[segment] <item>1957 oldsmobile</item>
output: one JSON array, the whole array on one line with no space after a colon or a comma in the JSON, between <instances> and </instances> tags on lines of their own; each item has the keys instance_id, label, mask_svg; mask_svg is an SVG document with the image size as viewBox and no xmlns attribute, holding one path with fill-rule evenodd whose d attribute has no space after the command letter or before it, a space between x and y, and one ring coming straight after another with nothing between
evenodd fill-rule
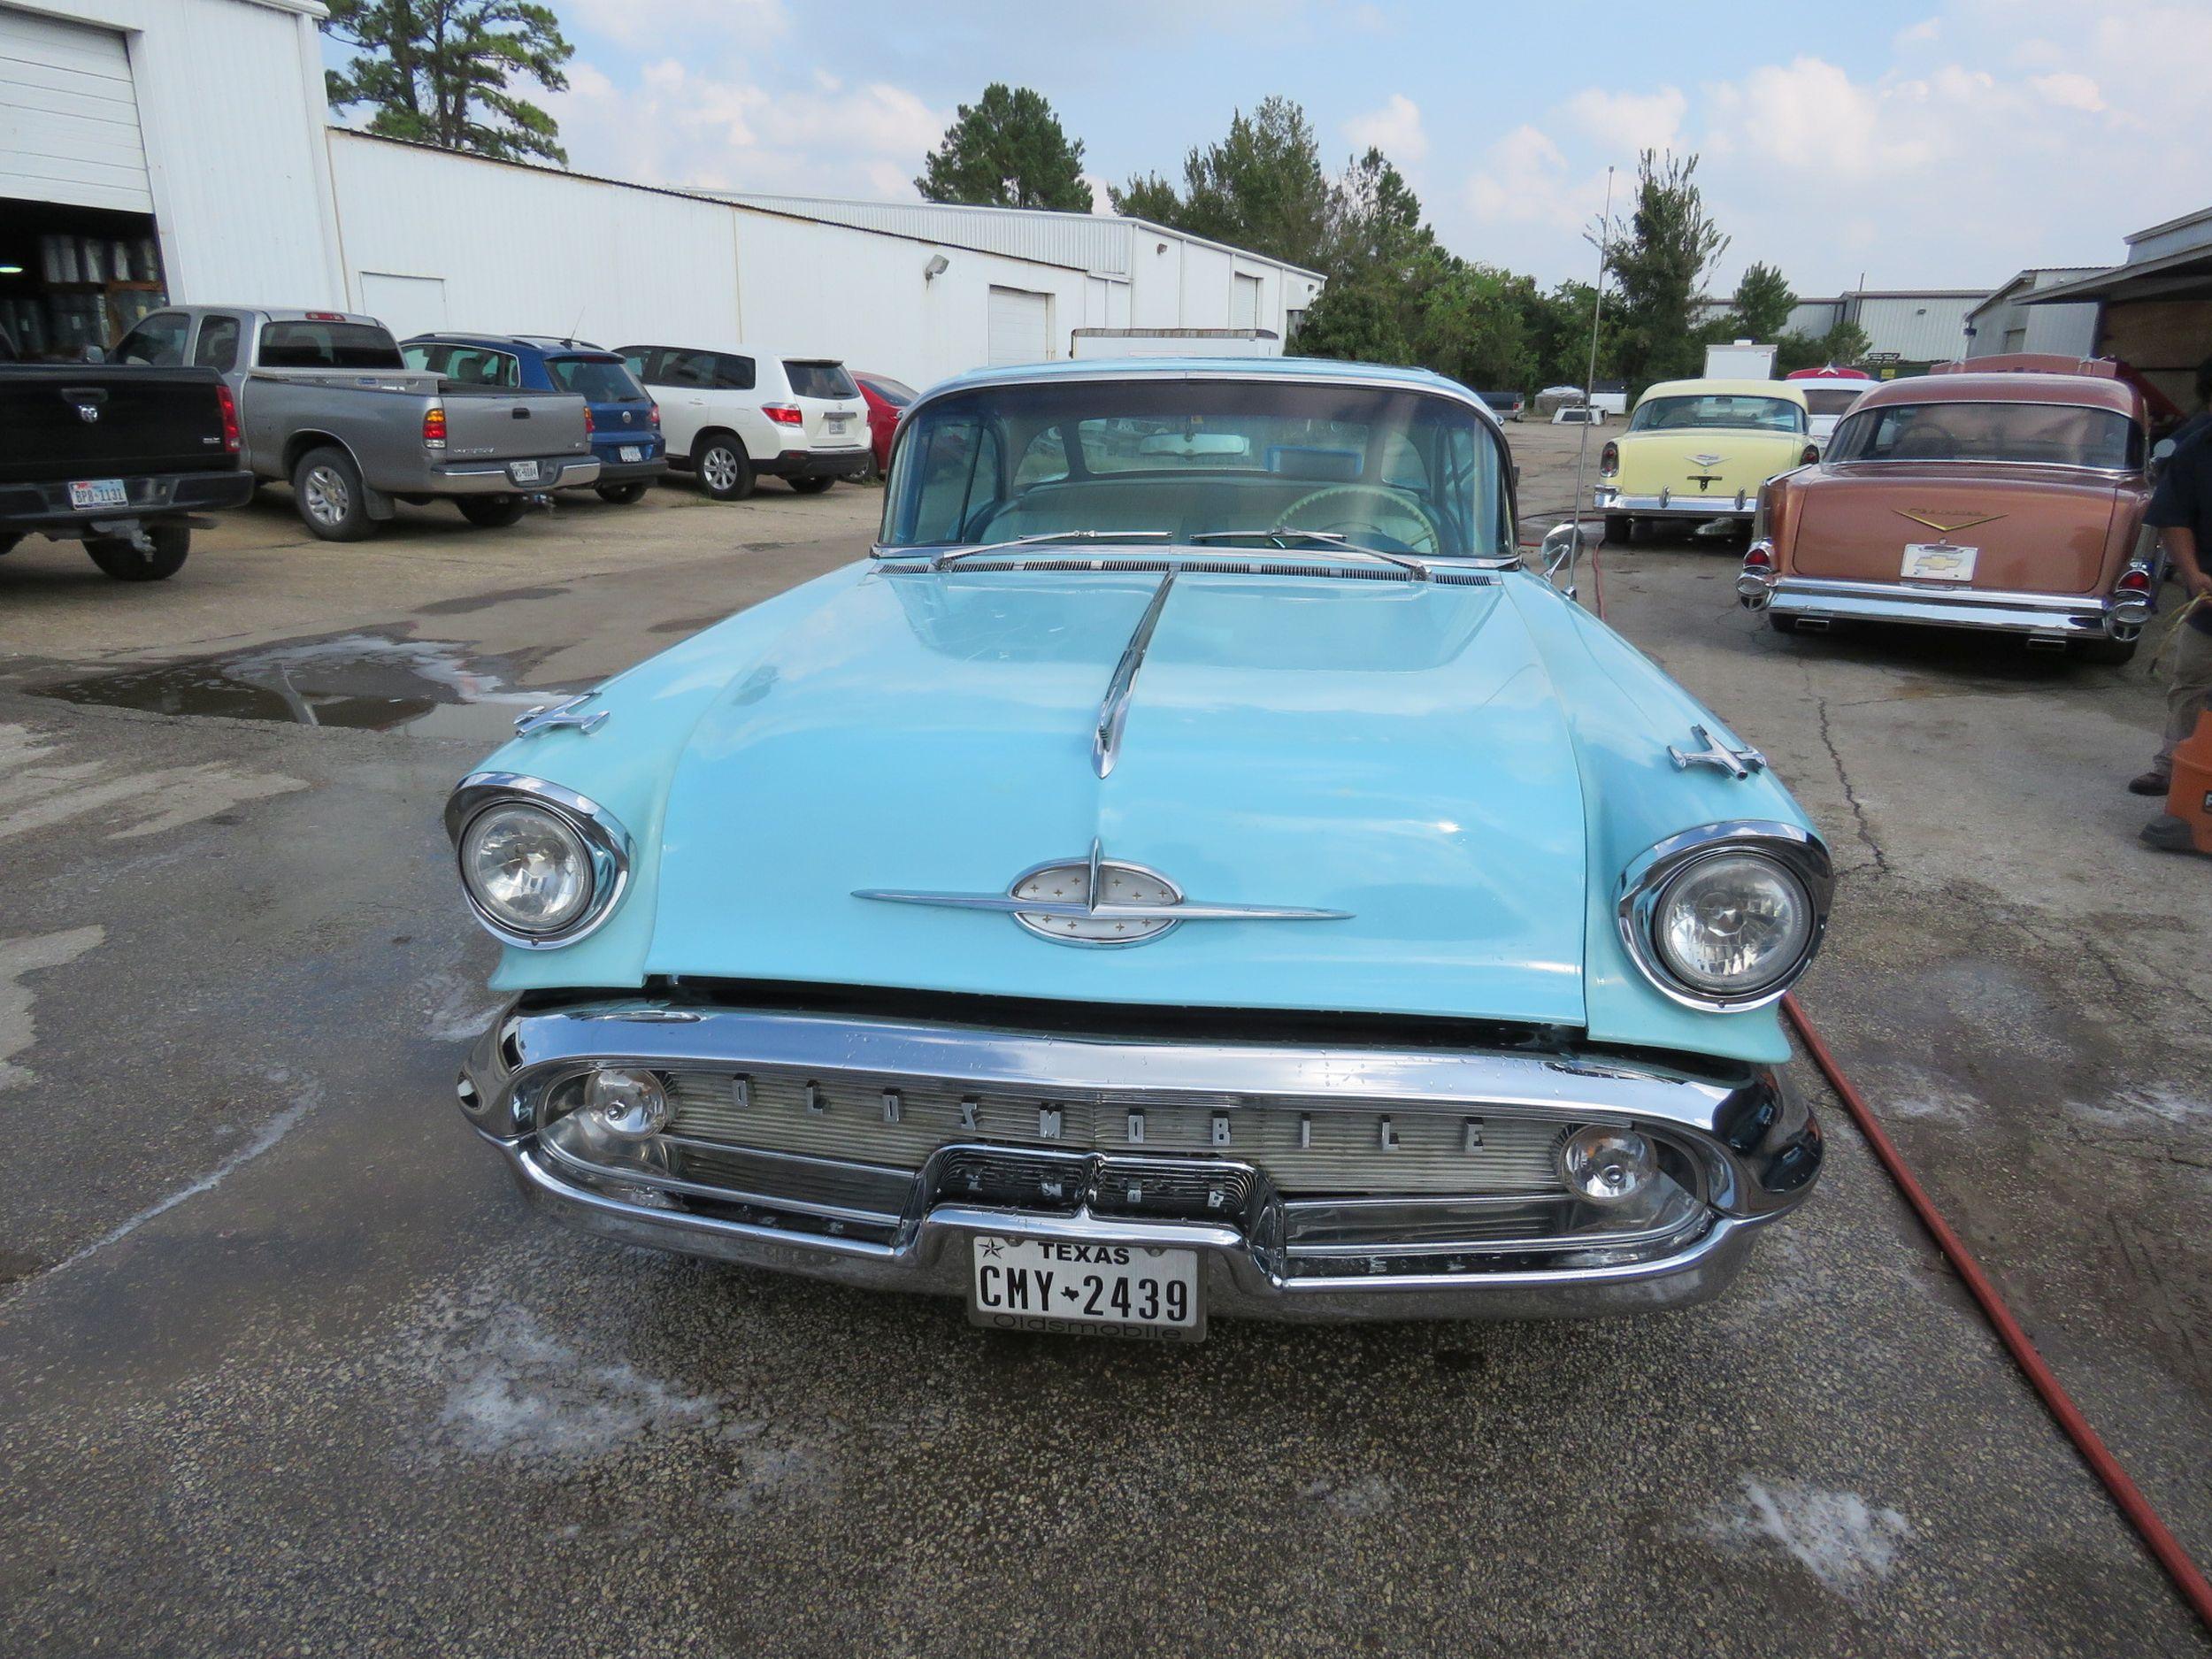
<instances>
[{"instance_id":1,"label":"1957 oldsmobile","mask_svg":"<svg viewBox=\"0 0 2212 1659\"><path fill-rule=\"evenodd\" d=\"M1775 1003L1819 945L1832 885L1827 850L1755 751L1520 557L1508 447L1477 396L1427 373L1293 360L1064 364L970 374L923 395L902 422L873 557L742 612L586 695L526 716L517 739L458 786L446 811L469 904L506 948L494 984L516 998L472 1051L460 1104L534 1202L601 1236L864 1285L957 1294L986 1325L1194 1340L1211 1313L1332 1319L1617 1313L1692 1303L1726 1285L1760 1229L1805 1199L1823 1157L1818 1127L1788 1083ZM1571 579L1571 529L1546 545Z\"/></svg>"}]
</instances>

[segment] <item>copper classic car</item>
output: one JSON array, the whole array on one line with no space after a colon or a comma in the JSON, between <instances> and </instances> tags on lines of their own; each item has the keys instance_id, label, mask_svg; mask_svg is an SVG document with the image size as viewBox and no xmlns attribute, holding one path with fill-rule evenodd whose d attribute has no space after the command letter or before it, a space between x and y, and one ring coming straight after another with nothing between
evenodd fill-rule
<instances>
[{"instance_id":1,"label":"copper classic car","mask_svg":"<svg viewBox=\"0 0 2212 1659\"><path fill-rule=\"evenodd\" d=\"M2079 362L2068 372L1947 372L1878 385L1866 392L1839 426L1821 462L1774 477L1762 490L1737 592L1781 632L1820 631L1859 620L2014 633L2032 649L2062 650L2098 662L2125 662L2152 611L2157 573L2137 543L2148 495L2146 411L2140 392L2119 379L2111 363Z\"/></svg>"}]
</instances>

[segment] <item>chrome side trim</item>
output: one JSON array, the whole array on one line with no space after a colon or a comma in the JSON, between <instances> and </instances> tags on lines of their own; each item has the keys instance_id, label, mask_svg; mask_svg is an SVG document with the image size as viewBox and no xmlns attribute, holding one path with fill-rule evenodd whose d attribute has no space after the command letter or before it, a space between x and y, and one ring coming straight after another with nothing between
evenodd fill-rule
<instances>
[{"instance_id":1,"label":"chrome side trim","mask_svg":"<svg viewBox=\"0 0 2212 1659\"><path fill-rule=\"evenodd\" d=\"M1622 877L1616 917L1624 945L1640 971L1662 995L1684 1006L1709 1012L1737 1011L1766 1006L1778 1000L1811 963L1824 937L1833 890L1832 864L1824 843L1802 826L1777 821L1728 820L1699 826L1663 841L1632 860ZM1672 974L1653 937L1652 926L1657 898L1670 880L1691 864L1708 857L1739 850L1762 854L1780 864L1803 884L1814 911L1813 926L1801 957L1780 979L1757 993L1723 996L1690 986Z\"/></svg>"},{"instance_id":2,"label":"chrome side trim","mask_svg":"<svg viewBox=\"0 0 2212 1659\"><path fill-rule=\"evenodd\" d=\"M1109 682L1094 728L1093 761L1095 773L1102 780L1113 769L1136 678L1171 589L1177 572L1171 568L1166 572L1127 642ZM1094 899L1098 889L1096 876L1098 843L1094 840L1091 892Z\"/></svg>"},{"instance_id":3,"label":"chrome side trim","mask_svg":"<svg viewBox=\"0 0 2212 1659\"><path fill-rule=\"evenodd\" d=\"M444 824L457 856L468 823L485 809L503 800L523 800L554 812L570 825L583 840L593 863L594 895L590 905L578 920L556 934L519 934L495 920L480 903L464 875L460 882L465 902L480 924L503 942L525 949L550 949L574 943L595 932L613 912L627 887L634 859L634 841L618 818L604 806L567 787L534 776L502 772L479 772L463 778L449 797L443 811Z\"/></svg>"}]
</instances>

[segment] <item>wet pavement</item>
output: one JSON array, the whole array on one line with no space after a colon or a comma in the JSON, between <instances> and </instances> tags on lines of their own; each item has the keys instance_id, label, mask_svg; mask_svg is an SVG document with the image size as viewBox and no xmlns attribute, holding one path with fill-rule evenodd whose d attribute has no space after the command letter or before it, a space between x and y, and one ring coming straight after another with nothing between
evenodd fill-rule
<instances>
[{"instance_id":1,"label":"wet pavement","mask_svg":"<svg viewBox=\"0 0 2212 1659\"><path fill-rule=\"evenodd\" d=\"M1678 1316L1580 1325L1307 1328L1221 1322L1189 1353L975 1332L955 1303L872 1295L595 1244L535 1223L449 1104L457 1045L489 1015L490 943L461 917L436 809L522 696L541 702L858 551L873 498L841 489L799 504L843 515L793 536L788 503L709 511L654 495L629 545L589 511L518 529L535 549L419 525L381 552L376 580L326 569L267 620L233 603L219 626L184 584L265 577L259 518L150 595L91 584L64 603L40 567L20 612L1 562L0 1111L12 1152L0 1200L0 1455L12 1517L0 1563L0 1653L771 1653L2194 1654L2206 1644L1985 1332L1831 1102L1832 1164L1815 1202L1771 1233L1730 1298ZM1836 928L1805 1000L2091 1413L2199 1555L2212 1556L2212 1326L2203 1293L2212 1227L2212 1070L2193 984L2212 913L2202 869L2133 846L2142 805L2118 793L2155 729L2145 677L1869 639L1782 640L1733 607L1725 552L1656 543L1607 554L1601 572L1613 618L1768 753L1836 843L1845 870ZM1516 431L1530 502L1560 488L1561 434Z\"/></svg>"}]
</instances>

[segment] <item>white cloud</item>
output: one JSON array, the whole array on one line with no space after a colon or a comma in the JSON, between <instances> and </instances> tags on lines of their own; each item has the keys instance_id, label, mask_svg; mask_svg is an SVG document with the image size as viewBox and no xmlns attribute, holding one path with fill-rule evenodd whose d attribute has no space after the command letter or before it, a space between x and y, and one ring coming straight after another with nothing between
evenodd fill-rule
<instances>
[{"instance_id":1,"label":"white cloud","mask_svg":"<svg viewBox=\"0 0 2212 1659\"><path fill-rule=\"evenodd\" d=\"M1910 25L1897 32L1893 40L1893 47L1901 50L1915 46L1932 42L1940 37L1942 27L1940 19L1931 17Z\"/></svg>"},{"instance_id":2,"label":"white cloud","mask_svg":"<svg viewBox=\"0 0 2212 1659\"><path fill-rule=\"evenodd\" d=\"M1690 102L1676 87L1666 86L1651 94L1610 93L1596 88L1584 89L1568 101L1567 112L1578 130L1601 141L1607 151L1624 159L1645 149L1669 150L1681 148L1680 124Z\"/></svg>"},{"instance_id":3,"label":"white cloud","mask_svg":"<svg viewBox=\"0 0 2212 1659\"><path fill-rule=\"evenodd\" d=\"M645 65L627 87L586 65L572 74L569 90L547 98L576 165L643 183L710 188L765 188L874 196L912 197L911 178L950 119L910 90L886 81L849 86L831 76L803 76L773 88L668 58Z\"/></svg>"},{"instance_id":4,"label":"white cloud","mask_svg":"<svg viewBox=\"0 0 2212 1659\"><path fill-rule=\"evenodd\" d=\"M579 32L601 35L631 47L657 44L685 37L712 43L747 38L759 40L781 35L790 24L784 0L565 0L561 9L564 21Z\"/></svg>"},{"instance_id":5,"label":"white cloud","mask_svg":"<svg viewBox=\"0 0 2212 1659\"><path fill-rule=\"evenodd\" d=\"M1402 94L1392 94L1381 107L1354 117L1344 123L1343 131L1357 150L1363 151L1371 147L1379 149L1394 162L1403 165L1420 163L1429 152L1429 141L1423 127L1420 106Z\"/></svg>"},{"instance_id":6,"label":"white cloud","mask_svg":"<svg viewBox=\"0 0 2212 1659\"><path fill-rule=\"evenodd\" d=\"M2028 84L2053 104L2093 113L2105 111L2108 106L2097 82L2086 75L2070 72L2062 72L2031 79Z\"/></svg>"},{"instance_id":7,"label":"white cloud","mask_svg":"<svg viewBox=\"0 0 2212 1659\"><path fill-rule=\"evenodd\" d=\"M1568 171L1568 161L1557 143L1538 128L1524 123L1491 146L1485 157L1485 167L1468 182L1467 202L1479 219L1492 221L1565 223L1562 219L1562 187Z\"/></svg>"}]
</instances>

